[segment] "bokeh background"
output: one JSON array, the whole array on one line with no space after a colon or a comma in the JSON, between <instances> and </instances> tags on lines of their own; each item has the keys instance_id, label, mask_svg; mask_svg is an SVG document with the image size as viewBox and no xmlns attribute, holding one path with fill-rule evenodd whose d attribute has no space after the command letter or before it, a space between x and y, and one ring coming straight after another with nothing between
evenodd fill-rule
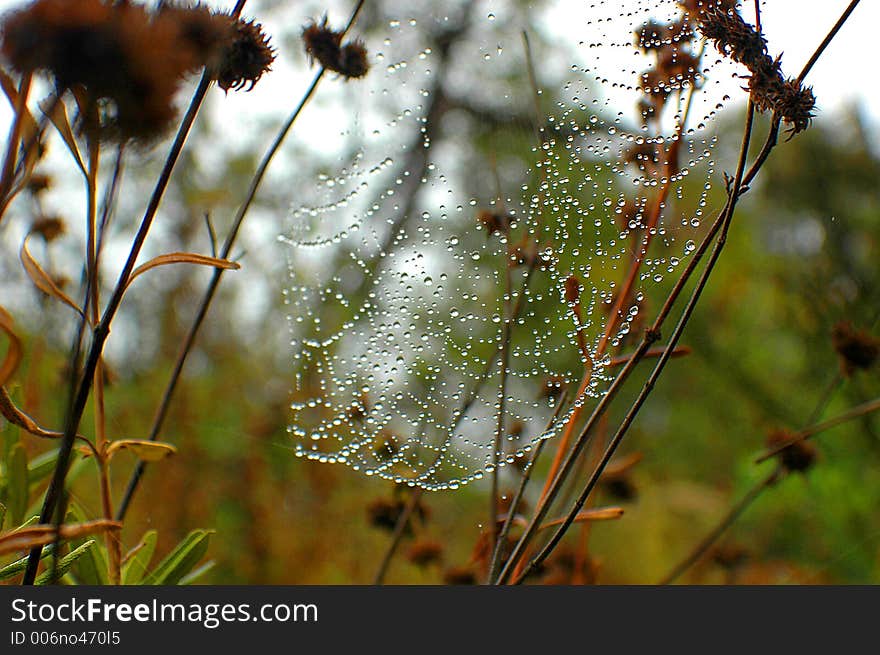
<instances>
[{"instance_id":1,"label":"bokeh background","mask_svg":"<svg viewBox=\"0 0 880 655\"><path fill-rule=\"evenodd\" d=\"M804 427L841 370L830 333L842 321L878 333L880 289L878 262L880 153L878 93L866 72L869 32L880 10L865 2L810 76L820 107L812 128L780 147L740 206L725 254L683 339L693 352L671 364L624 446L624 454L641 456L625 486L604 485L599 502L624 506L624 519L594 527L590 536L591 570L599 583L656 583L773 464L753 464L770 431ZM273 168L240 242L242 270L227 276L186 371L162 439L178 445L178 455L149 469L126 523L123 539L134 545L146 529L158 529L163 553L196 526L215 530L208 557L216 563L204 581L241 584L369 583L390 541L390 529L376 508L398 497L394 486L348 469L294 458L289 429L292 367L285 303L286 255L277 237L288 229L296 189L322 168L309 158L351 89L327 79ZM686 577L687 582L792 583L874 583L880 580L880 423L868 415L817 437L819 459L809 471L788 477L761 497ZM191 140L148 248L152 252L208 249L205 212L222 236L268 141L313 76L298 39L303 23L324 13L340 23L351 9L343 3L249 1L246 14L259 18L279 51L274 71L248 94L214 92ZM61 154L51 153L45 168L56 184L45 200L21 198L1 230L3 299L25 333L27 358L18 392L29 412L51 423L60 421L69 317L37 295L19 270L17 251L33 216L59 214L70 224L68 234L40 254L61 274L74 279L81 234L76 226L77 182ZM115 435L139 437L147 427L208 274L182 269L162 273L133 293L110 340L109 426ZM425 514L389 569L389 583L440 583L449 570L471 562L485 519L487 485L475 483L458 490L424 495ZM529 120L511 109L499 117L461 101L438 125L435 141L454 140L461 153L462 177L500 141L528 150ZM782 53L786 71L798 71L846 3L767 2L762 12L771 53ZM162 146L142 152L126 174L117 238L107 245L108 279L126 252L125 240L163 157ZM554 27L571 36L570 0L552 3L514 3L534 30L537 51L553 63ZM730 99L709 128L716 138L717 173L734 168L743 108L739 80L729 79ZM829 397L824 417L877 397L880 385L875 369L849 375ZM389 20L407 20L406 3L369 1L358 27L370 42L381 43ZM72 487L73 496L89 515L100 514L93 469L83 466ZM444 46L453 52L475 47L466 29ZM539 70L546 102L553 105L553 70ZM113 480L121 490L134 460L115 467ZM457 3L438 3L431 11L455 18ZM708 206L722 202L723 186L716 181ZM566 566L565 547L550 568ZM27 442L34 455L46 446ZM492 13L492 1L477 10Z\"/></svg>"}]
</instances>

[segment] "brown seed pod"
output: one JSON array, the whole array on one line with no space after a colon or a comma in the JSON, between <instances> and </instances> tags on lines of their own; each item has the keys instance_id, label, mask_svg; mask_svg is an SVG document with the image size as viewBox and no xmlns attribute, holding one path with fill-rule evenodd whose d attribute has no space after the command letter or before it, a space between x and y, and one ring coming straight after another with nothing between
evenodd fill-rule
<instances>
[{"instance_id":1,"label":"brown seed pod","mask_svg":"<svg viewBox=\"0 0 880 655\"><path fill-rule=\"evenodd\" d=\"M811 442L804 440L798 440L780 451L777 455L786 470L794 472L804 472L808 470L814 465L818 455L817 449ZM790 441L793 436L790 432L783 430L776 430L769 434L767 440L767 448L776 448Z\"/></svg>"},{"instance_id":2,"label":"brown seed pod","mask_svg":"<svg viewBox=\"0 0 880 655\"><path fill-rule=\"evenodd\" d=\"M369 70L368 55L367 50L362 41L358 40L342 43L344 32L331 29L326 14L320 23L313 21L305 26L302 32L302 37L307 55L311 64L317 62L325 69L339 74L346 79L353 79L365 76Z\"/></svg>"},{"instance_id":3,"label":"brown seed pod","mask_svg":"<svg viewBox=\"0 0 880 655\"><path fill-rule=\"evenodd\" d=\"M444 548L440 543L428 540L419 540L412 544L407 553L407 560L418 567L422 568L442 562Z\"/></svg>"},{"instance_id":4,"label":"brown seed pod","mask_svg":"<svg viewBox=\"0 0 880 655\"><path fill-rule=\"evenodd\" d=\"M246 91L250 91L264 74L271 70L271 65L276 57L274 48L269 45L269 37L263 32L261 24L240 19L233 23L233 36L225 45L219 57L215 72L218 86L225 91L242 89L248 84Z\"/></svg>"},{"instance_id":5,"label":"brown seed pod","mask_svg":"<svg viewBox=\"0 0 880 655\"><path fill-rule=\"evenodd\" d=\"M847 377L857 370L863 370L871 368L877 361L880 351L880 340L866 332L857 330L848 321L841 321L834 326L831 336L834 349L838 353L842 373Z\"/></svg>"}]
</instances>

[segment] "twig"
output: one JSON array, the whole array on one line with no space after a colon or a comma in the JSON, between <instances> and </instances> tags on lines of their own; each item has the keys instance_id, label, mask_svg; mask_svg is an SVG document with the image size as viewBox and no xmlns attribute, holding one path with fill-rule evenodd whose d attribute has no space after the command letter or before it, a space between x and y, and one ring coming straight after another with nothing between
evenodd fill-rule
<instances>
[{"instance_id":1,"label":"twig","mask_svg":"<svg viewBox=\"0 0 880 655\"><path fill-rule=\"evenodd\" d=\"M551 552L594 487L601 472L607 464L660 375L688 320L726 240L726 233L738 199L760 170L778 141L778 133L781 120L778 114L774 114L769 133L760 153L747 172L742 174L748 147L741 150L737 174L734 180L733 193L729 193L727 203L668 297L652 328L647 331L646 336L656 339L658 331L697 264L717 231L721 231L708 263L676 327L674 336L636 400L632 405L618 431L610 443L602 460L569 515L569 521L561 527L540 554L530 562L528 569L517 578L518 583ZM511 573L510 562L521 555L547 510L548 502L541 506L518 544L514 554L499 577L498 583L504 583ZM570 464L588 437L595 421L601 414L595 410L583 430L566 463ZM642 357L646 348L644 339L637 353L617 378L630 371L630 364ZM750 137L753 108L750 102L744 143ZM597 410L620 388L613 383ZM561 470L551 490L554 497L564 477ZM842 22L838 21L831 33L836 34ZM810 69L805 68L801 80ZM851 9L843 15L844 20Z\"/></svg>"}]
</instances>

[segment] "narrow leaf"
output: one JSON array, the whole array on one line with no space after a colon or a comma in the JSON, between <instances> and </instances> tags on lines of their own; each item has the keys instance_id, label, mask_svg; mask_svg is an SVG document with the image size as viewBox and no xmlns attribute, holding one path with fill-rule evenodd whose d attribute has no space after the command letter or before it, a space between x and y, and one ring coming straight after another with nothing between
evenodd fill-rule
<instances>
[{"instance_id":1,"label":"narrow leaf","mask_svg":"<svg viewBox=\"0 0 880 655\"><path fill-rule=\"evenodd\" d=\"M147 569L155 551L158 534L156 530L149 530L143 537L141 541L126 558L127 560L123 567L122 574L122 585L136 585L140 583Z\"/></svg>"},{"instance_id":2,"label":"narrow leaf","mask_svg":"<svg viewBox=\"0 0 880 655\"><path fill-rule=\"evenodd\" d=\"M95 546L95 540L89 540L84 543L63 557L58 560L57 565L50 564L49 568L37 577L35 581L36 586L50 584L58 580L70 570L76 562Z\"/></svg>"},{"instance_id":3,"label":"narrow leaf","mask_svg":"<svg viewBox=\"0 0 880 655\"><path fill-rule=\"evenodd\" d=\"M147 271L157 267L171 264L186 263L200 265L229 270L236 270L240 268L240 264L229 260L193 253L176 252L159 256L137 267L131 274L128 284L129 285L139 276Z\"/></svg>"},{"instance_id":4,"label":"narrow leaf","mask_svg":"<svg viewBox=\"0 0 880 655\"><path fill-rule=\"evenodd\" d=\"M71 571L80 585L108 585L108 567L104 549L100 543L87 551L85 555L76 561ZM66 520L75 523L85 521L85 515L77 503L71 503ZM84 538L79 543L75 539L71 545L78 546L85 542ZM78 462L83 463L84 459Z\"/></svg>"},{"instance_id":5,"label":"narrow leaf","mask_svg":"<svg viewBox=\"0 0 880 655\"><path fill-rule=\"evenodd\" d=\"M0 386L0 413L8 422L21 428L33 435L38 437L55 439L63 437L63 433L54 431L47 430L38 425L30 416L16 407L5 387Z\"/></svg>"},{"instance_id":6,"label":"narrow leaf","mask_svg":"<svg viewBox=\"0 0 880 655\"><path fill-rule=\"evenodd\" d=\"M177 450L173 445L166 443L147 440L127 439L112 441L107 450L107 457L110 458L115 453L123 449L132 451L141 461L152 462L159 461L177 452Z\"/></svg>"},{"instance_id":7,"label":"narrow leaf","mask_svg":"<svg viewBox=\"0 0 880 655\"><path fill-rule=\"evenodd\" d=\"M28 474L31 491L38 485L49 477L54 471L58 455L58 450L51 450L34 457L30 459L28 466Z\"/></svg>"},{"instance_id":8,"label":"narrow leaf","mask_svg":"<svg viewBox=\"0 0 880 655\"><path fill-rule=\"evenodd\" d=\"M39 104L40 108L53 124L56 128L67 146L77 165L84 175L88 176L69 121L64 103L62 101L51 98Z\"/></svg>"},{"instance_id":9,"label":"narrow leaf","mask_svg":"<svg viewBox=\"0 0 880 655\"><path fill-rule=\"evenodd\" d=\"M25 271L28 275L36 287L44 293L59 300L70 307L81 316L83 316L83 310L68 296L61 289L36 261L28 250L27 246L30 235L28 235L23 242L20 252L20 258Z\"/></svg>"},{"instance_id":10,"label":"narrow leaf","mask_svg":"<svg viewBox=\"0 0 880 655\"><path fill-rule=\"evenodd\" d=\"M21 342L14 330L14 323L12 317L4 308L0 307L0 329L8 335L9 343L5 357L0 368L0 385L5 384L16 370L22 358L22 347Z\"/></svg>"},{"instance_id":11,"label":"narrow leaf","mask_svg":"<svg viewBox=\"0 0 880 655\"><path fill-rule=\"evenodd\" d=\"M7 565L0 568L0 582L12 578L25 571L29 557L25 556ZM54 544L51 544L42 550L41 559L44 559L49 556L54 552Z\"/></svg>"},{"instance_id":12,"label":"narrow leaf","mask_svg":"<svg viewBox=\"0 0 880 655\"><path fill-rule=\"evenodd\" d=\"M182 586L192 584L202 577L215 567L216 563L214 560L210 560L182 578L178 584Z\"/></svg>"},{"instance_id":13,"label":"narrow leaf","mask_svg":"<svg viewBox=\"0 0 880 655\"><path fill-rule=\"evenodd\" d=\"M20 108L20 95L16 84L8 74L0 69L0 84L14 111L21 111L21 146L23 147L36 142L35 136L39 133L37 123L25 103ZM39 147L30 147L24 167L24 174L16 188L10 196L17 194L26 183L38 159Z\"/></svg>"},{"instance_id":14,"label":"narrow leaf","mask_svg":"<svg viewBox=\"0 0 880 655\"><path fill-rule=\"evenodd\" d=\"M54 542L58 533L55 526L49 525L36 525L36 526L24 528L0 535L0 555L8 553L40 546L44 546ZM121 522L103 519L83 523L61 526L60 531L61 540L68 540L113 530L119 530L122 526Z\"/></svg>"},{"instance_id":15,"label":"narrow leaf","mask_svg":"<svg viewBox=\"0 0 880 655\"><path fill-rule=\"evenodd\" d=\"M18 443L11 451L8 462L7 477L7 504L11 522L15 525L20 524L23 520L27 509L29 492L28 477L28 464L27 457L24 447Z\"/></svg>"},{"instance_id":16,"label":"narrow leaf","mask_svg":"<svg viewBox=\"0 0 880 655\"><path fill-rule=\"evenodd\" d=\"M598 509L586 510L576 515L573 522L602 521L618 519L624 515L624 510L619 507L608 507ZM541 530L560 525L565 522L566 518L560 518L548 522L541 525L539 529Z\"/></svg>"},{"instance_id":17,"label":"narrow leaf","mask_svg":"<svg viewBox=\"0 0 880 655\"><path fill-rule=\"evenodd\" d=\"M205 530L194 530L182 540L174 550L160 562L157 566L143 581L143 585L175 585L189 573L206 554L212 532Z\"/></svg>"}]
</instances>

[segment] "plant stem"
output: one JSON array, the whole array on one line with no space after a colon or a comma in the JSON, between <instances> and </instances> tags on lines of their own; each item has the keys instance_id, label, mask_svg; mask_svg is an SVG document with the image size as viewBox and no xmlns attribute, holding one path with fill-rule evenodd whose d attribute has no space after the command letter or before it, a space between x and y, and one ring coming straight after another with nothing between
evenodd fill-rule
<instances>
[{"instance_id":1,"label":"plant stem","mask_svg":"<svg viewBox=\"0 0 880 655\"><path fill-rule=\"evenodd\" d=\"M756 459L754 463L761 463L777 455L784 450L794 444L808 439L820 433L856 418L861 417L880 410L880 398L859 405L837 416L804 429L791 436L791 438L769 450Z\"/></svg>"},{"instance_id":2,"label":"plant stem","mask_svg":"<svg viewBox=\"0 0 880 655\"><path fill-rule=\"evenodd\" d=\"M846 9L815 51L797 78L797 84L801 84L830 43L836 36L858 4L861 0L852 0Z\"/></svg>"},{"instance_id":3,"label":"plant stem","mask_svg":"<svg viewBox=\"0 0 880 655\"><path fill-rule=\"evenodd\" d=\"M228 258L234 245L241 226L254 200L271 162L281 146L293 125L314 94L325 73L323 67L315 76L309 88L280 130L262 159L252 179L244 200L236 214L219 256L224 259ZM153 421L148 438L152 440L158 439L184 366L193 347L222 278L223 269L215 268L208 286L198 308L192 324L182 344ZM140 461L131 475L117 512L117 520L123 520L146 469L146 462ZM348 31L354 23L366 0L359 0L344 31Z\"/></svg>"},{"instance_id":4,"label":"plant stem","mask_svg":"<svg viewBox=\"0 0 880 655\"><path fill-rule=\"evenodd\" d=\"M659 581L657 585L667 585L673 582L700 560L703 556L730 526L737 521L742 514L756 501L765 490L771 487L784 478L785 474L783 467L776 467L767 477L760 480L751 488L747 492L739 502L731 508L729 512L709 534L694 548L692 552L669 572L663 579Z\"/></svg>"},{"instance_id":5,"label":"plant stem","mask_svg":"<svg viewBox=\"0 0 880 655\"><path fill-rule=\"evenodd\" d=\"M489 578L490 584L497 576L498 570L501 564L502 545L506 540L512 526L514 518L519 508L526 489L530 481L536 464L548 439L541 439L535 447L534 451L522 475L519 487L509 506L508 511L495 544L490 566ZM547 434L553 427L568 399L568 391L563 391L558 400L553 414L541 434Z\"/></svg>"},{"instance_id":6,"label":"plant stem","mask_svg":"<svg viewBox=\"0 0 880 655\"><path fill-rule=\"evenodd\" d=\"M110 329L110 325L117 312L138 256L145 241L169 182L173 170L200 107L212 80L210 74L204 73L183 119L165 162L132 245L127 259L100 321L94 326L92 341L73 401L65 421L64 436L59 447L57 463L46 494L40 516L40 523L47 523L51 518L62 493L76 433L92 388L92 382ZM30 552L27 567L23 581L25 585L33 584L39 564L42 547L35 547Z\"/></svg>"},{"instance_id":7,"label":"plant stem","mask_svg":"<svg viewBox=\"0 0 880 655\"><path fill-rule=\"evenodd\" d=\"M645 401L652 391L656 382L663 370L679 340L726 243L727 234L742 188L748 149L751 137L754 115L754 105L749 103L737 170L725 209L722 213L720 232L708 261L674 330L666 349L637 397L626 414L621 424L606 449L598 465L594 470L582 492L569 513L565 522L560 526L547 544L531 562L515 582L521 582L525 576L545 559L558 543L581 509L589 496ZM647 332L657 335L661 326L660 321L666 317L661 315Z\"/></svg>"},{"instance_id":8,"label":"plant stem","mask_svg":"<svg viewBox=\"0 0 880 655\"><path fill-rule=\"evenodd\" d=\"M373 582L374 585L382 585L392 559L403 538L411 516L418 504L424 491L422 487L416 487L412 491L407 503L401 512L395 524L394 530L390 544L381 562Z\"/></svg>"}]
</instances>

